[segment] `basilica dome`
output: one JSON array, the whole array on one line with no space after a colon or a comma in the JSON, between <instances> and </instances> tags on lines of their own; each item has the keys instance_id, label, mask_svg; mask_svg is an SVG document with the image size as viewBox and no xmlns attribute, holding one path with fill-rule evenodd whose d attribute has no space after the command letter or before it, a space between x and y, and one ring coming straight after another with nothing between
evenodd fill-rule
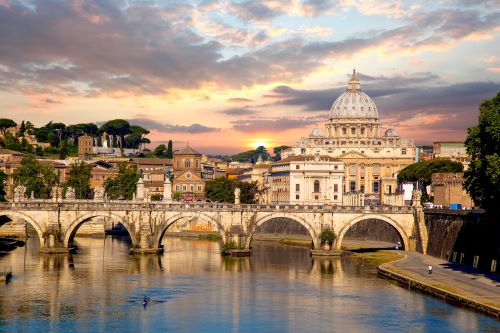
<instances>
[{"instance_id":1,"label":"basilica dome","mask_svg":"<svg viewBox=\"0 0 500 333\"><path fill-rule=\"evenodd\" d=\"M347 90L338 97L333 104L330 111L330 119L350 119L354 118L359 119L378 119L378 112L375 104L371 98L368 95L361 91L360 83L356 76L355 69L347 86Z\"/></svg>"},{"instance_id":2,"label":"basilica dome","mask_svg":"<svg viewBox=\"0 0 500 333\"><path fill-rule=\"evenodd\" d=\"M390 128L385 131L384 137L399 137L399 135L395 129L391 128Z\"/></svg>"}]
</instances>

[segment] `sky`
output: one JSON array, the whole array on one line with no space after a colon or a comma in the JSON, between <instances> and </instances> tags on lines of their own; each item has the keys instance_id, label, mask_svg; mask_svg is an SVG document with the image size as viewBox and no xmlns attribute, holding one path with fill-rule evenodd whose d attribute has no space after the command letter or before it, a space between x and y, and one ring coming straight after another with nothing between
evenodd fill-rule
<instances>
[{"instance_id":1,"label":"sky","mask_svg":"<svg viewBox=\"0 0 500 333\"><path fill-rule=\"evenodd\" d=\"M119 118L150 129L151 148L172 138L176 149L187 144L206 154L231 154L263 145L270 148L280 145L290 145L309 133L317 123L322 129L334 101L344 90L354 68L363 89L376 103L381 123L418 144L447 140L465 140L467 128L476 124L480 102L500 92L500 0L414 1L340 0L290 0L250 1L100 0L0 0L0 117L30 121L39 127L50 121L67 123L98 122Z\"/></svg>"}]
</instances>

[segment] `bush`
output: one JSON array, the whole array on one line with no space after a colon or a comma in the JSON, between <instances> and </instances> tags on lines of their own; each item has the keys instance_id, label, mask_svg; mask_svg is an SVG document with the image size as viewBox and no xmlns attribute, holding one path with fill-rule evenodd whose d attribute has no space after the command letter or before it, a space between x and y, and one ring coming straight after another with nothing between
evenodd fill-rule
<instances>
[{"instance_id":1,"label":"bush","mask_svg":"<svg viewBox=\"0 0 500 333\"><path fill-rule=\"evenodd\" d=\"M233 240L229 241L226 241L223 245L221 251L222 254L224 255L228 255L230 251L230 250L238 248L237 247L237 245L235 241Z\"/></svg>"},{"instance_id":2,"label":"bush","mask_svg":"<svg viewBox=\"0 0 500 333\"><path fill-rule=\"evenodd\" d=\"M334 231L329 228L327 228L322 231L320 235L320 240L322 245L327 244L331 246L336 238Z\"/></svg>"}]
</instances>

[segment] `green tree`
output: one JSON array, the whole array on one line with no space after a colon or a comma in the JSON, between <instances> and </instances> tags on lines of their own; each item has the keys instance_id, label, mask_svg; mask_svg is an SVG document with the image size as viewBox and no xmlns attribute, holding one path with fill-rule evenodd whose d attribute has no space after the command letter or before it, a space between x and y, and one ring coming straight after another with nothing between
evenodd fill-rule
<instances>
[{"instance_id":1,"label":"green tree","mask_svg":"<svg viewBox=\"0 0 500 333\"><path fill-rule=\"evenodd\" d=\"M431 184L432 173L449 172L463 172L463 166L461 163L447 159L433 159L431 160L423 161L409 165L401 170L398 174L397 178L399 182L419 182L423 187L424 193L426 186Z\"/></svg>"},{"instance_id":2,"label":"green tree","mask_svg":"<svg viewBox=\"0 0 500 333\"><path fill-rule=\"evenodd\" d=\"M99 128L100 133L106 132L107 134L112 136L113 142L117 141L122 155L123 155L123 150L125 142L125 136L131 134L131 130L130 125L126 120L120 119L116 119L107 122Z\"/></svg>"},{"instance_id":3,"label":"green tree","mask_svg":"<svg viewBox=\"0 0 500 333\"><path fill-rule=\"evenodd\" d=\"M27 188L27 194L30 195L33 191L35 198L50 198L51 191L52 187L58 184L59 178L52 166L39 163L33 155L26 155L21 161L20 166L16 169L12 175L15 186L22 185Z\"/></svg>"},{"instance_id":4,"label":"green tree","mask_svg":"<svg viewBox=\"0 0 500 333\"><path fill-rule=\"evenodd\" d=\"M69 187L73 187L75 190L75 195L77 199L86 199L90 192L91 166L83 161L79 161L72 165L69 171L69 175L67 180L64 185L65 190Z\"/></svg>"},{"instance_id":5,"label":"green tree","mask_svg":"<svg viewBox=\"0 0 500 333\"><path fill-rule=\"evenodd\" d=\"M5 202L6 200L6 194L7 176L1 169L0 172L0 202Z\"/></svg>"},{"instance_id":6,"label":"green tree","mask_svg":"<svg viewBox=\"0 0 500 333\"><path fill-rule=\"evenodd\" d=\"M2 118L0 118L0 131L4 136L5 134L7 129L13 127L17 126L16 122L10 119Z\"/></svg>"},{"instance_id":7,"label":"green tree","mask_svg":"<svg viewBox=\"0 0 500 333\"><path fill-rule=\"evenodd\" d=\"M282 146L275 147L273 148L274 156L274 160L276 161L281 160L281 153L282 151L287 149L291 147L286 145L280 145Z\"/></svg>"},{"instance_id":8,"label":"green tree","mask_svg":"<svg viewBox=\"0 0 500 333\"><path fill-rule=\"evenodd\" d=\"M159 144L154 150L154 155L161 158L161 157L165 157L165 153L167 148L166 147L164 144Z\"/></svg>"},{"instance_id":9,"label":"green tree","mask_svg":"<svg viewBox=\"0 0 500 333\"><path fill-rule=\"evenodd\" d=\"M499 203L500 199L500 92L493 98L482 102L480 106L479 119L479 124L468 129L468 135L465 143L467 151L471 159L471 162L468 169L465 173L465 178L464 187L469 193L476 204L486 210L488 213L493 214L500 212L500 207Z\"/></svg>"},{"instance_id":10,"label":"green tree","mask_svg":"<svg viewBox=\"0 0 500 333\"><path fill-rule=\"evenodd\" d=\"M221 202L234 203L235 198L234 193L235 188L237 187L241 190L240 195L240 202L244 204L251 204L256 202L256 196L259 192L258 184L255 182L250 183L248 182L242 182L232 179L221 177L207 181L205 184L205 197L211 201L216 202Z\"/></svg>"},{"instance_id":11,"label":"green tree","mask_svg":"<svg viewBox=\"0 0 500 333\"><path fill-rule=\"evenodd\" d=\"M172 159L173 157L173 147L172 140L169 140L167 145L166 158Z\"/></svg>"},{"instance_id":12,"label":"green tree","mask_svg":"<svg viewBox=\"0 0 500 333\"><path fill-rule=\"evenodd\" d=\"M137 183L140 177L138 170L136 165L132 165L128 166L124 163L120 163L119 168L119 174L115 177L107 179L104 184L105 190L108 196L111 200L120 199L131 200L136 190Z\"/></svg>"}]
</instances>

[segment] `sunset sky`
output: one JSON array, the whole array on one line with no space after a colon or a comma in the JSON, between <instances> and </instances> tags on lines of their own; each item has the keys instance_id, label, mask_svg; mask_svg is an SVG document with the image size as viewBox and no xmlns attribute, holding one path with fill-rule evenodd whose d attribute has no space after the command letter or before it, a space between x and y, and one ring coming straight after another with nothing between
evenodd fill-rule
<instances>
[{"instance_id":1,"label":"sunset sky","mask_svg":"<svg viewBox=\"0 0 500 333\"><path fill-rule=\"evenodd\" d=\"M378 108L381 122L398 130L400 134L420 144L441 140L464 140L467 128L476 122L479 102L500 92L500 1L392 1L360 0L189 1L77 0L0 0L0 117L31 121L38 127L52 120L65 123L100 122L121 117L151 130L151 148L170 139L180 148L186 143L204 153L235 153L262 144L269 148L283 144L290 144L309 133L316 123L323 127L333 101L344 89L354 67L357 71L363 91L372 97Z\"/></svg>"}]
</instances>

